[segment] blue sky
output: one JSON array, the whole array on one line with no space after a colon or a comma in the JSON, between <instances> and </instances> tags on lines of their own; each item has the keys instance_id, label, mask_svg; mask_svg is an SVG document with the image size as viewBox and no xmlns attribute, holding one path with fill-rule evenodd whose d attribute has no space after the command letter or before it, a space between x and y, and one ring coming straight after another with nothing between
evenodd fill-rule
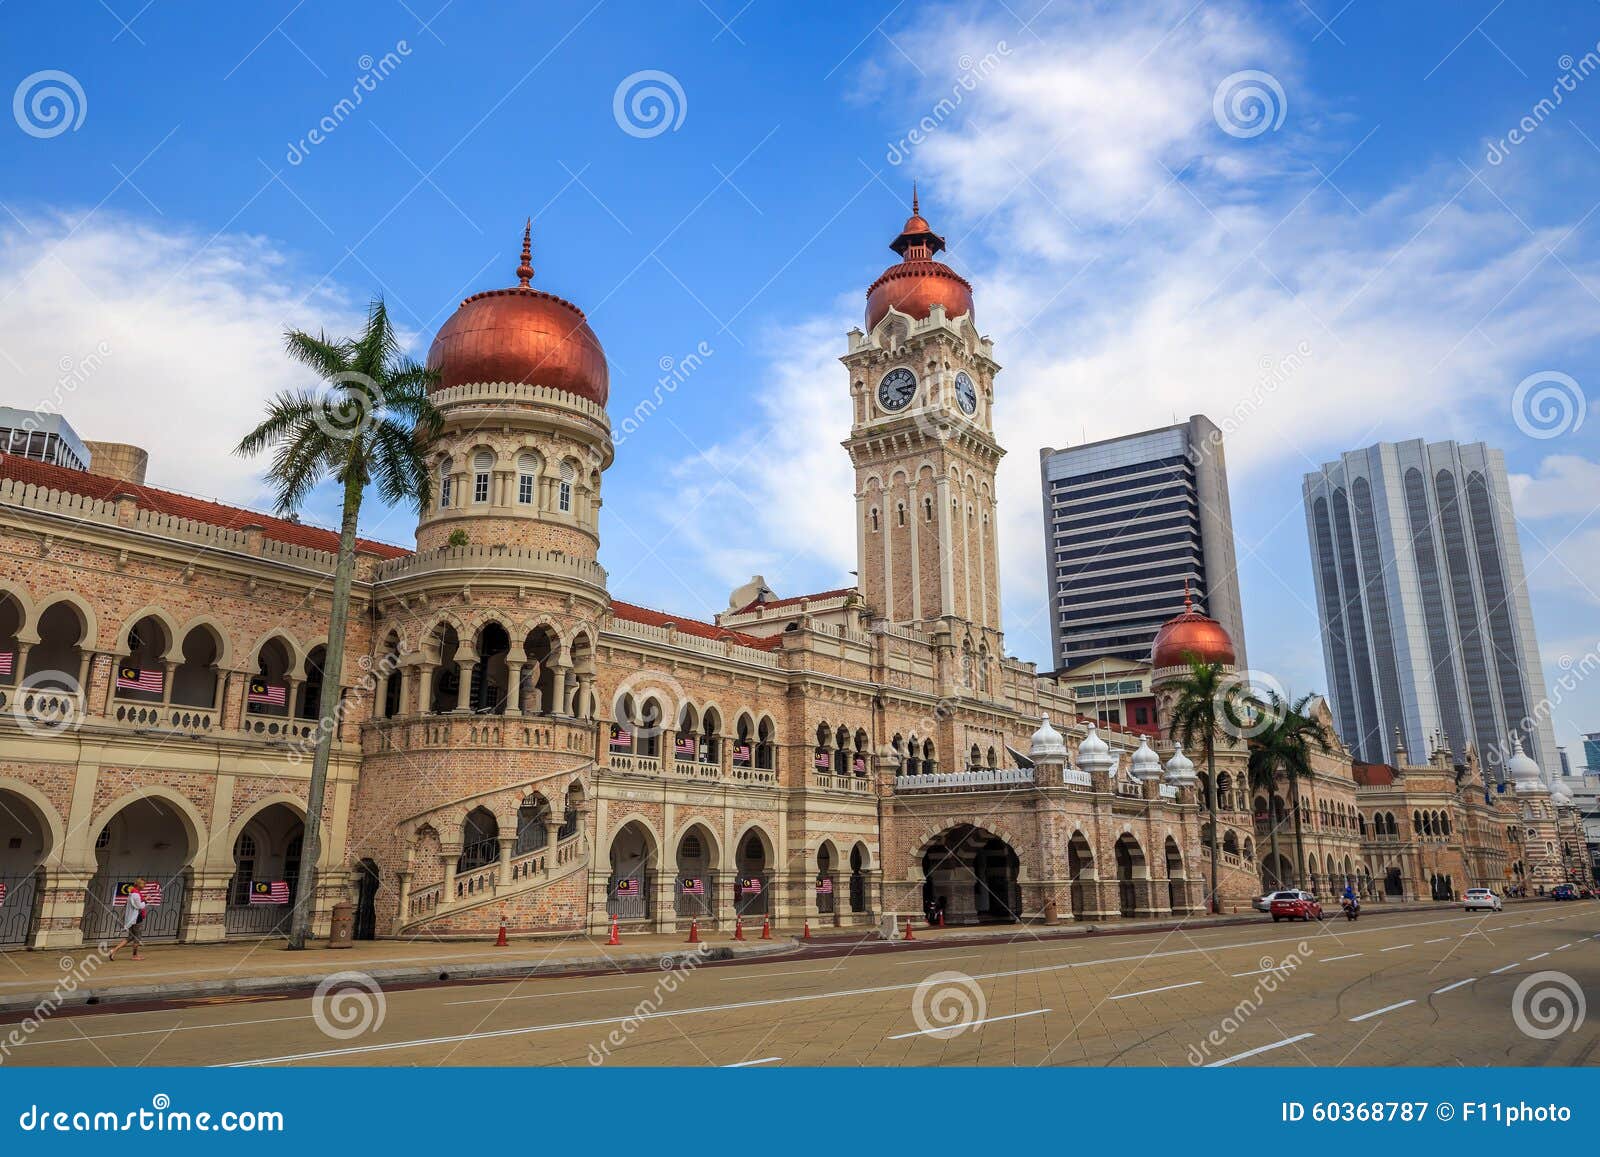
<instances>
[{"instance_id":1,"label":"blue sky","mask_svg":"<svg viewBox=\"0 0 1600 1157\"><path fill-rule=\"evenodd\" d=\"M1301 473L1341 450L1392 437L1483 439L1507 452L1548 679L1561 679L1600 648L1599 417L1595 417L1600 80L1582 62L1600 41L1600 7L1589 3L1122 4L656 3L246 5L219 21L212 6L137 0L27 4L0 5L4 92L49 69L72 77L75 127L63 130L29 106L0 126L0 387L13 405L64 395L60 406L86 436L136 440L153 450L153 482L259 504L252 466L225 455L271 391L300 381L277 352L283 326L349 328L369 295L382 292L421 352L462 295L511 283L523 217L534 214L536 283L585 307L611 359L613 422L654 391L663 366L704 345L713 352L658 412L625 438L606 480L603 556L617 596L708 618L755 571L785 594L845 584L853 562L845 377L836 360L902 219L913 178L957 268L976 283L978 324L998 345L1006 620L1012 651L1047 660L1036 449L1156 425L1195 411L1236 416L1228 444L1251 660L1297 691L1324 686L1299 496ZM1570 376L1588 421L1558 420L1555 437L1530 437L1511 410L1518 382L1551 371ZM619 86L639 72L667 73L672 126L624 125L613 111ZM1226 78L1264 72L1270 124L1229 119L1214 101ZM1600 727L1600 690L1577 678L1555 710L1561 741ZM409 518L374 506L365 522L375 536L409 542ZM1305 349L1281 383L1262 391L1263 369ZM358 107L337 110L366 77Z\"/></svg>"}]
</instances>

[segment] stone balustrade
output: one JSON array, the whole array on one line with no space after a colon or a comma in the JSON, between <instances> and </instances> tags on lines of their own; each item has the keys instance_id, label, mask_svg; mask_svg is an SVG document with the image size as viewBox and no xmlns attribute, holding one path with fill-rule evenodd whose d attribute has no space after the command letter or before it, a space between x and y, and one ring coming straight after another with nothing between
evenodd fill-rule
<instances>
[{"instance_id":1,"label":"stone balustrade","mask_svg":"<svg viewBox=\"0 0 1600 1157\"><path fill-rule=\"evenodd\" d=\"M956 772L896 776L895 785L896 792L903 792L951 788L965 789L1030 785L1034 783L1034 770L1030 768L982 768Z\"/></svg>"}]
</instances>

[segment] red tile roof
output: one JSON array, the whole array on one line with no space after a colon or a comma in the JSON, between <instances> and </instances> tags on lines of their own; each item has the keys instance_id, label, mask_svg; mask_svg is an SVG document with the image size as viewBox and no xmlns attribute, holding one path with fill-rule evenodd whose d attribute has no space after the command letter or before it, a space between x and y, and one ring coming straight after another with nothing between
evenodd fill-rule
<instances>
[{"instance_id":1,"label":"red tile roof","mask_svg":"<svg viewBox=\"0 0 1600 1157\"><path fill-rule=\"evenodd\" d=\"M1391 765L1354 762L1352 766L1352 773L1357 785L1372 787L1393 785L1395 770Z\"/></svg>"},{"instance_id":2,"label":"red tile roof","mask_svg":"<svg viewBox=\"0 0 1600 1157\"><path fill-rule=\"evenodd\" d=\"M775 649L779 645L780 637L762 638L701 621L689 619L613 599L611 606L614 616L622 620L658 627L673 626L682 633L705 639L719 641L730 640L739 645L767 650Z\"/></svg>"},{"instance_id":3,"label":"red tile roof","mask_svg":"<svg viewBox=\"0 0 1600 1157\"><path fill-rule=\"evenodd\" d=\"M123 494L133 497L141 509L232 530L258 526L267 540L333 553L338 549L338 533L242 508L209 501L101 475L61 467L13 455L0 455L0 478L103 500L112 500ZM413 552L405 548L358 537L357 550L384 559L403 557Z\"/></svg>"},{"instance_id":4,"label":"red tile roof","mask_svg":"<svg viewBox=\"0 0 1600 1157\"><path fill-rule=\"evenodd\" d=\"M771 609L797 605L809 601L814 602L856 593L856 588L852 587L762 602L759 597L732 613L739 615L752 613L758 609Z\"/></svg>"}]
</instances>

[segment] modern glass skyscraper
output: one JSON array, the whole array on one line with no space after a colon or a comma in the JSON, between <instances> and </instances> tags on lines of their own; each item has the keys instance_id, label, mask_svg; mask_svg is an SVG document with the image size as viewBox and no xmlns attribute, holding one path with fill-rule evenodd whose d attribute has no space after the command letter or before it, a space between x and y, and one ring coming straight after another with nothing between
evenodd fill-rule
<instances>
[{"instance_id":1,"label":"modern glass skyscraper","mask_svg":"<svg viewBox=\"0 0 1600 1157\"><path fill-rule=\"evenodd\" d=\"M1182 424L1065 449L1042 449L1041 470L1046 529L1047 579L1054 663L1061 670L1103 655L1148 662L1155 635L1163 623L1183 610L1186 588L1198 609L1221 622L1232 638L1239 668L1247 666L1221 430L1198 414Z\"/></svg>"},{"instance_id":2,"label":"modern glass skyscraper","mask_svg":"<svg viewBox=\"0 0 1600 1157\"><path fill-rule=\"evenodd\" d=\"M1419 439L1351 451L1304 478L1305 506L1330 697L1342 736L1360 758L1374 763L1392 760L1397 728L1413 757L1424 756L1441 733L1459 759L1473 742L1492 779L1502 778L1513 731L1548 779L1558 759L1502 453L1483 444L1431 443Z\"/></svg>"}]
</instances>

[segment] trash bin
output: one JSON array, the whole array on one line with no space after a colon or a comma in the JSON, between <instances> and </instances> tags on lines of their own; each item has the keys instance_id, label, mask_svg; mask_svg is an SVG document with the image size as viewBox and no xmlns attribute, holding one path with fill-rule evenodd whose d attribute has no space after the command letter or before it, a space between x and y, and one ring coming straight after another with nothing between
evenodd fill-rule
<instances>
[{"instance_id":1,"label":"trash bin","mask_svg":"<svg viewBox=\"0 0 1600 1157\"><path fill-rule=\"evenodd\" d=\"M331 926L328 944L328 948L353 948L354 914L354 905L348 902L341 902L334 905L331 916Z\"/></svg>"}]
</instances>

